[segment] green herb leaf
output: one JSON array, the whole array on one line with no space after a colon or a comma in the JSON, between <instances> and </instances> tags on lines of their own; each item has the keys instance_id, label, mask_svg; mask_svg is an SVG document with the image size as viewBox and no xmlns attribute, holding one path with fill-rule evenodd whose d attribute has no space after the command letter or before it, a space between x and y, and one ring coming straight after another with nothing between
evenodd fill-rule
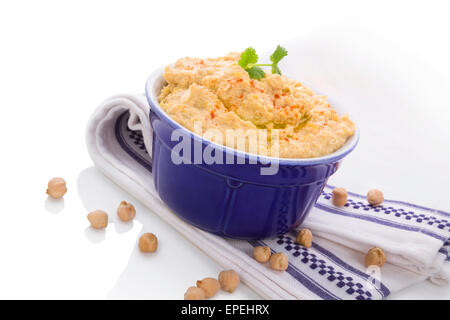
<instances>
[{"instance_id":1,"label":"green herb leaf","mask_svg":"<svg viewBox=\"0 0 450 320\"><path fill-rule=\"evenodd\" d=\"M277 74L281 75L281 72L278 66L277 65L273 65L272 68L272 74Z\"/></svg>"},{"instance_id":2,"label":"green herb leaf","mask_svg":"<svg viewBox=\"0 0 450 320\"><path fill-rule=\"evenodd\" d=\"M265 73L263 69L259 67L255 66L254 67L248 68L246 70L248 73L250 77L250 78L259 80L260 79L264 78L266 74Z\"/></svg>"},{"instance_id":3,"label":"green herb leaf","mask_svg":"<svg viewBox=\"0 0 450 320\"><path fill-rule=\"evenodd\" d=\"M279 45L270 57L270 60L273 62L270 64L258 64L258 56L254 48L250 47L246 49L242 53L239 61L238 62L239 65L248 72L250 78L254 79L258 79L264 78L266 74L260 67L264 66L271 67L272 74L277 74L281 75L281 72L277 64L282 59L288 54L287 50Z\"/></svg>"},{"instance_id":4,"label":"green herb leaf","mask_svg":"<svg viewBox=\"0 0 450 320\"><path fill-rule=\"evenodd\" d=\"M272 55L271 54L270 60L275 64L276 64L282 59L286 56L288 55L288 54L287 50L279 45L278 45L276 49Z\"/></svg>"},{"instance_id":5,"label":"green herb leaf","mask_svg":"<svg viewBox=\"0 0 450 320\"><path fill-rule=\"evenodd\" d=\"M252 64L257 63L258 59L258 56L255 49L251 47L249 47L243 52L242 53L239 61L238 62L238 63L241 67L245 69L247 68L249 64Z\"/></svg>"}]
</instances>

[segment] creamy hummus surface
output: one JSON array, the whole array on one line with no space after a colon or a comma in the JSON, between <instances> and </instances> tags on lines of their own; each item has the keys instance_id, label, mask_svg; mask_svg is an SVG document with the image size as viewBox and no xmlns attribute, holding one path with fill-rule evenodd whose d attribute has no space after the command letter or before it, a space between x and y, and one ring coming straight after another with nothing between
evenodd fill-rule
<instances>
[{"instance_id":1,"label":"creamy hummus surface","mask_svg":"<svg viewBox=\"0 0 450 320\"><path fill-rule=\"evenodd\" d=\"M245 151L284 158L309 158L327 155L337 150L354 134L355 128L354 124L347 115L341 116L331 107L325 96L317 95L310 89L299 82L281 75L268 73L260 80L250 79L248 73L237 63L241 53L231 53L223 57L215 59L185 58L180 59L171 66L166 67L164 75L167 85L162 89L159 100L161 106L171 118L187 129L196 132L195 128L200 123L204 132L209 129L225 134L226 129L266 129L269 143L258 142L258 151L249 148L247 143L245 147L238 147L235 141L223 138L222 142L213 135L203 137L236 149L247 149ZM277 131L279 138L279 147L275 153L270 136L273 131Z\"/></svg>"}]
</instances>

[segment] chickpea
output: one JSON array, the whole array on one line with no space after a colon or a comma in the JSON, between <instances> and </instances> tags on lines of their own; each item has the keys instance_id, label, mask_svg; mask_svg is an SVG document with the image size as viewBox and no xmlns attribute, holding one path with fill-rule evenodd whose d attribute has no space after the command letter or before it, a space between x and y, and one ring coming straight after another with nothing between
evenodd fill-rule
<instances>
[{"instance_id":1,"label":"chickpea","mask_svg":"<svg viewBox=\"0 0 450 320\"><path fill-rule=\"evenodd\" d=\"M125 202L127 201L122 201L119 206L117 210L117 214L120 220L126 222L131 220L136 216L136 212L135 208L132 204Z\"/></svg>"},{"instance_id":2,"label":"chickpea","mask_svg":"<svg viewBox=\"0 0 450 320\"><path fill-rule=\"evenodd\" d=\"M380 190L376 189L371 189L367 194L367 200L371 205L376 206L380 205L384 200L384 198L383 194Z\"/></svg>"},{"instance_id":3,"label":"chickpea","mask_svg":"<svg viewBox=\"0 0 450 320\"><path fill-rule=\"evenodd\" d=\"M296 243L297 243L304 246L304 247L309 248L312 246L312 242L313 236L310 230L305 228L302 228L297 235L296 239Z\"/></svg>"},{"instance_id":4,"label":"chickpea","mask_svg":"<svg viewBox=\"0 0 450 320\"><path fill-rule=\"evenodd\" d=\"M106 228L108 224L108 217L107 213L101 210L95 210L87 215L87 217L90 223L93 228L98 229Z\"/></svg>"},{"instance_id":5,"label":"chickpea","mask_svg":"<svg viewBox=\"0 0 450 320\"><path fill-rule=\"evenodd\" d=\"M271 251L270 247L266 246L258 246L253 249L253 256L255 260L261 263L265 263L270 260L269 259L271 255Z\"/></svg>"},{"instance_id":6,"label":"chickpea","mask_svg":"<svg viewBox=\"0 0 450 320\"><path fill-rule=\"evenodd\" d=\"M49 196L53 198L58 199L62 197L66 194L67 191L66 182L63 178L57 177L52 179L48 182L48 187L46 191L46 192Z\"/></svg>"},{"instance_id":7,"label":"chickpea","mask_svg":"<svg viewBox=\"0 0 450 320\"><path fill-rule=\"evenodd\" d=\"M225 291L232 293L240 283L240 278L238 274L233 270L231 270L221 271L218 278L221 288Z\"/></svg>"},{"instance_id":8,"label":"chickpea","mask_svg":"<svg viewBox=\"0 0 450 320\"><path fill-rule=\"evenodd\" d=\"M157 249L158 241L156 236L152 233L145 233L140 237L139 242L139 248L141 252L155 252Z\"/></svg>"},{"instance_id":9,"label":"chickpea","mask_svg":"<svg viewBox=\"0 0 450 320\"><path fill-rule=\"evenodd\" d=\"M220 284L218 280L214 278L205 278L202 280L198 280L196 283L197 287L203 290L205 293L206 298L209 298L215 295L220 288Z\"/></svg>"},{"instance_id":10,"label":"chickpea","mask_svg":"<svg viewBox=\"0 0 450 320\"><path fill-rule=\"evenodd\" d=\"M205 291L203 289L196 287L192 286L188 288L184 295L184 300L204 300L206 297Z\"/></svg>"},{"instance_id":11,"label":"chickpea","mask_svg":"<svg viewBox=\"0 0 450 320\"><path fill-rule=\"evenodd\" d=\"M269 264L272 269L280 271L285 271L288 267L288 257L283 253L275 253L270 257Z\"/></svg>"},{"instance_id":12,"label":"chickpea","mask_svg":"<svg viewBox=\"0 0 450 320\"><path fill-rule=\"evenodd\" d=\"M346 203L348 198L348 194L345 188L334 188L332 192L332 202L335 206L340 207L344 206Z\"/></svg>"},{"instance_id":13,"label":"chickpea","mask_svg":"<svg viewBox=\"0 0 450 320\"><path fill-rule=\"evenodd\" d=\"M370 249L366 255L365 259L365 263L366 267L368 267L374 265L381 267L385 264L386 260L386 257L384 252L381 248L375 247Z\"/></svg>"}]
</instances>

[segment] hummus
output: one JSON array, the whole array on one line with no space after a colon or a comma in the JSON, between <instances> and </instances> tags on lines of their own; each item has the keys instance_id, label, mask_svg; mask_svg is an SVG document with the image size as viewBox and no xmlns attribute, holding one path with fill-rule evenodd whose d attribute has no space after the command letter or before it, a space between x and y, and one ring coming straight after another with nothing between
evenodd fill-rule
<instances>
[{"instance_id":1,"label":"hummus","mask_svg":"<svg viewBox=\"0 0 450 320\"><path fill-rule=\"evenodd\" d=\"M167 83L160 93L159 101L161 106L171 118L187 129L197 133L196 127L200 122L203 133L210 129L222 133L224 138L227 129L253 129L258 132L266 128L269 143L262 143L262 138L247 138L245 146L238 147L234 139L218 139L216 134L207 136L201 133L203 137L228 146L246 151L283 158L309 158L327 155L339 149L355 131L354 124L347 115L341 116L331 107L325 96L317 95L310 89L299 82L281 75L268 73L260 80L250 79L248 73L237 63L241 53L231 53L223 57L214 59L186 58L180 59L165 69L164 77ZM273 142L270 138L275 130L278 135L279 147L273 148ZM249 149L249 139L257 139L258 149Z\"/></svg>"}]
</instances>

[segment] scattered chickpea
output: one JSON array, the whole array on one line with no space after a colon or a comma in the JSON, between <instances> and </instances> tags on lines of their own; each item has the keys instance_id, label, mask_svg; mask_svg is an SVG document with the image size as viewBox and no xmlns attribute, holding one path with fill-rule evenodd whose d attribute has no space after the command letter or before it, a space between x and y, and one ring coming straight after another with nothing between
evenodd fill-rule
<instances>
[{"instance_id":1,"label":"scattered chickpea","mask_svg":"<svg viewBox=\"0 0 450 320\"><path fill-rule=\"evenodd\" d=\"M152 233L145 233L140 237L139 242L139 248L141 252L155 252L157 249L158 241L156 236Z\"/></svg>"},{"instance_id":2,"label":"scattered chickpea","mask_svg":"<svg viewBox=\"0 0 450 320\"><path fill-rule=\"evenodd\" d=\"M46 191L46 192L49 196L53 198L58 199L62 197L66 194L67 191L66 182L63 178L57 177L52 179L48 182L48 187Z\"/></svg>"},{"instance_id":3,"label":"scattered chickpea","mask_svg":"<svg viewBox=\"0 0 450 320\"><path fill-rule=\"evenodd\" d=\"M275 253L270 257L269 264L272 269L280 271L285 271L288 267L288 257L283 253Z\"/></svg>"},{"instance_id":4,"label":"scattered chickpea","mask_svg":"<svg viewBox=\"0 0 450 320\"><path fill-rule=\"evenodd\" d=\"M304 247L309 248L312 246L312 242L313 236L310 230L305 228L302 228L298 233L296 239L296 243L297 243L304 246Z\"/></svg>"},{"instance_id":5,"label":"scattered chickpea","mask_svg":"<svg viewBox=\"0 0 450 320\"><path fill-rule=\"evenodd\" d=\"M367 194L367 200L371 205L376 206L380 205L384 200L384 198L383 194L380 190L376 189L371 189Z\"/></svg>"},{"instance_id":6,"label":"scattered chickpea","mask_svg":"<svg viewBox=\"0 0 450 320\"><path fill-rule=\"evenodd\" d=\"M95 210L87 215L87 217L90 223L93 228L98 229L106 228L108 224L108 217L107 213L101 210Z\"/></svg>"},{"instance_id":7,"label":"scattered chickpea","mask_svg":"<svg viewBox=\"0 0 450 320\"><path fill-rule=\"evenodd\" d=\"M221 288L225 291L232 293L240 283L240 278L238 274L233 270L231 270L221 271L218 278Z\"/></svg>"},{"instance_id":8,"label":"scattered chickpea","mask_svg":"<svg viewBox=\"0 0 450 320\"><path fill-rule=\"evenodd\" d=\"M196 283L197 287L203 290L205 293L206 298L209 298L215 295L220 288L220 284L218 280L214 278L205 278L202 280L198 280Z\"/></svg>"},{"instance_id":9,"label":"scattered chickpea","mask_svg":"<svg viewBox=\"0 0 450 320\"><path fill-rule=\"evenodd\" d=\"M205 291L203 289L196 287L192 286L188 288L184 295L184 300L204 300L206 297Z\"/></svg>"},{"instance_id":10,"label":"scattered chickpea","mask_svg":"<svg viewBox=\"0 0 450 320\"><path fill-rule=\"evenodd\" d=\"M381 267L385 264L386 260L386 257L384 252L381 248L375 247L370 249L366 255L365 260L366 267L368 267L374 265Z\"/></svg>"},{"instance_id":11,"label":"scattered chickpea","mask_svg":"<svg viewBox=\"0 0 450 320\"><path fill-rule=\"evenodd\" d=\"M125 202L127 201L122 201L119 206L117 210L117 214L120 220L126 222L131 220L136 216L136 212L135 207L130 203Z\"/></svg>"},{"instance_id":12,"label":"scattered chickpea","mask_svg":"<svg viewBox=\"0 0 450 320\"><path fill-rule=\"evenodd\" d=\"M344 206L346 203L348 198L348 194L345 188L334 188L332 192L332 202L335 206L340 207Z\"/></svg>"},{"instance_id":13,"label":"scattered chickpea","mask_svg":"<svg viewBox=\"0 0 450 320\"><path fill-rule=\"evenodd\" d=\"M265 263L268 261L269 261L271 255L271 251L270 247L266 246L258 246L253 249L253 256L255 260L261 263Z\"/></svg>"}]
</instances>

